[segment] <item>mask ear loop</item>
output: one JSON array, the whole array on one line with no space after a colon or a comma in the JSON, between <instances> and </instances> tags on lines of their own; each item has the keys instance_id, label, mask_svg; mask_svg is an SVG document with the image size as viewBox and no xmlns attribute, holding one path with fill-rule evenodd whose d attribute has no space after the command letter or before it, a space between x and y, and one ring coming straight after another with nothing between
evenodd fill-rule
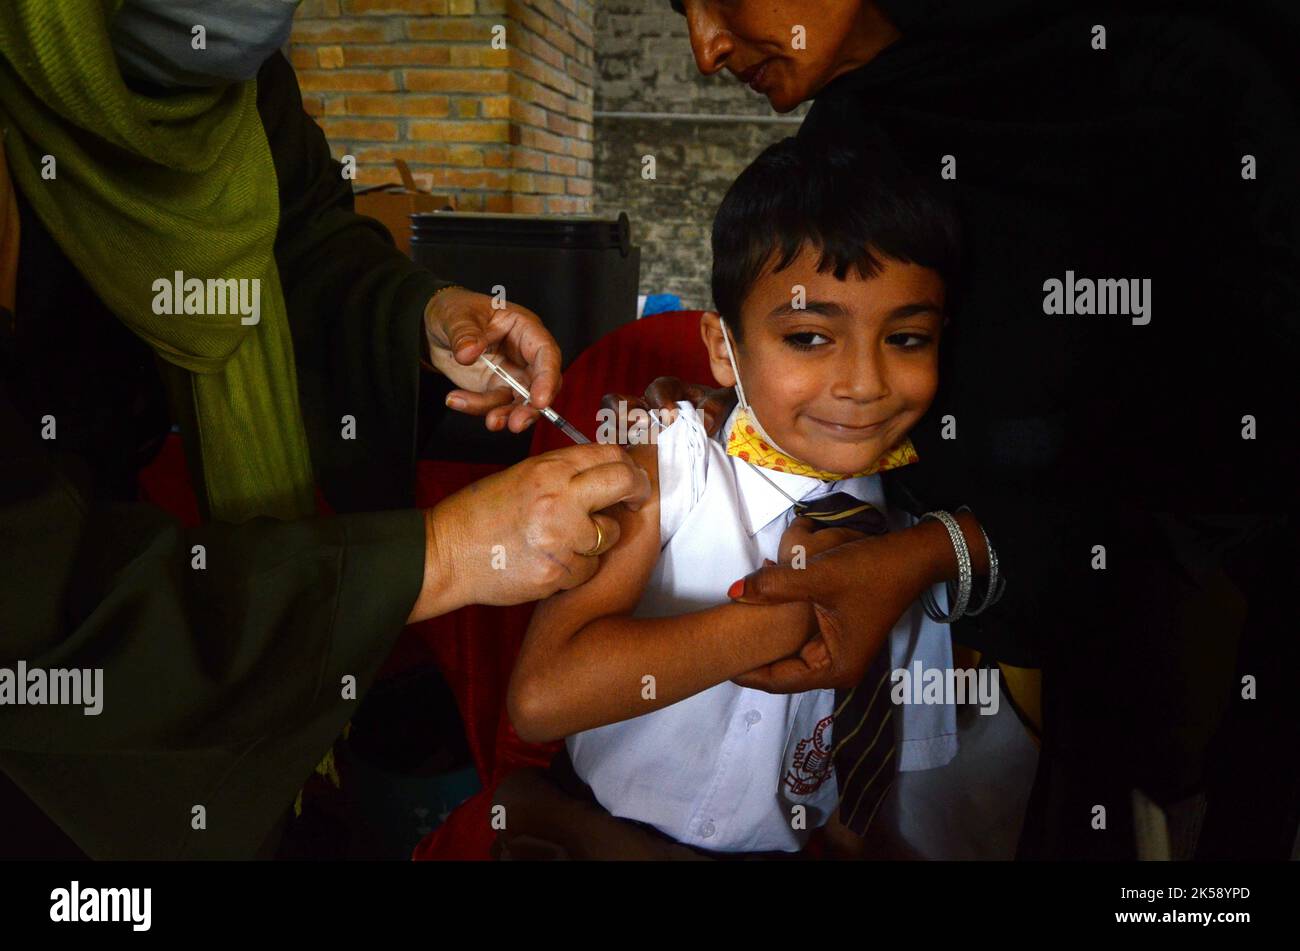
<instances>
[{"instance_id":1,"label":"mask ear loop","mask_svg":"<svg viewBox=\"0 0 1300 951\"><path fill-rule=\"evenodd\" d=\"M725 320L719 315L720 322L724 336L724 343L731 366L736 379L735 386L740 406L752 413L745 395L738 368L731 345ZM797 514L802 515L804 504L794 498L763 472L761 468L749 462L750 468L766 481L791 503Z\"/></svg>"},{"instance_id":2,"label":"mask ear loop","mask_svg":"<svg viewBox=\"0 0 1300 951\"><path fill-rule=\"evenodd\" d=\"M740 407L746 410L764 438L772 447L788 456L792 455L778 445L775 441L762 427L752 406L748 403L740 377L737 363L731 345L725 321L720 315L720 321L724 335L724 343L736 380L735 386Z\"/></svg>"},{"instance_id":3,"label":"mask ear loop","mask_svg":"<svg viewBox=\"0 0 1300 951\"><path fill-rule=\"evenodd\" d=\"M740 406L747 409L749 405L745 395L738 368L733 352L725 319L719 316L720 324L723 331L725 348L736 380L735 385Z\"/></svg>"}]
</instances>

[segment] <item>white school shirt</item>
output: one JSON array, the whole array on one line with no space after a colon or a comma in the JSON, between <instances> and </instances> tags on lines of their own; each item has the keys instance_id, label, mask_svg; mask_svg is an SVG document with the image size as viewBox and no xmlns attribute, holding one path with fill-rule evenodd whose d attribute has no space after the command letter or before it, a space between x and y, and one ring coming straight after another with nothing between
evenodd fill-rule
<instances>
[{"instance_id":1,"label":"white school shirt","mask_svg":"<svg viewBox=\"0 0 1300 951\"><path fill-rule=\"evenodd\" d=\"M833 769L814 792L792 785L810 749L829 756L834 690L820 689L792 695L772 694L725 682L660 710L569 736L566 745L576 771L611 815L645 822L683 843L715 851L799 851L811 831L826 821L838 802ZM790 502L747 463L726 454L722 439L732 419L711 439L692 404L680 401L677 420L658 433L660 558L632 617L674 616L728 603L726 592L731 583L778 556L779 538L795 516ZM906 704L894 716L900 770L911 771L943 766L957 753L956 712L951 704ZM908 668L919 659L926 668L952 666L948 627L932 622L917 603L905 614L890 634L891 667ZM811 500L834 491L844 491L885 511L892 531L915 522L905 511L888 512L879 475L825 483L815 478L763 469L764 474L797 500ZM805 805L806 828L792 829L793 805ZM941 605L947 602L941 584L935 591Z\"/></svg>"}]
</instances>

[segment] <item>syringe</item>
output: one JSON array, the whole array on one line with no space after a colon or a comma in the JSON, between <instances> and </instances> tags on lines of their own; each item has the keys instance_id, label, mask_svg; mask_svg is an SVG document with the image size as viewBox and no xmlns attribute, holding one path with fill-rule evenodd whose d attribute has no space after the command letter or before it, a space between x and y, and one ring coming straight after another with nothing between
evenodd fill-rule
<instances>
[{"instance_id":1,"label":"syringe","mask_svg":"<svg viewBox=\"0 0 1300 951\"><path fill-rule=\"evenodd\" d=\"M591 442L588 438L551 408L538 409L538 412L559 428L576 443L585 444ZM492 371L515 391L524 398L526 404L531 404L531 395L528 389L509 373L494 363L483 353L480 358Z\"/></svg>"}]
</instances>

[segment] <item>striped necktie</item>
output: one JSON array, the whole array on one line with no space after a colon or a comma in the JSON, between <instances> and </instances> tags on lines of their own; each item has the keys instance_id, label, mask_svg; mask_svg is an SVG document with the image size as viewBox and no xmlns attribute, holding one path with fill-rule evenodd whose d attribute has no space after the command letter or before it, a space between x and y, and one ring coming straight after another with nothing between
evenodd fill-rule
<instances>
[{"instance_id":1,"label":"striped necktie","mask_svg":"<svg viewBox=\"0 0 1300 951\"><path fill-rule=\"evenodd\" d=\"M893 783L897 769L896 746L889 686L890 665L888 638L876 655L862 680L851 690L837 689L832 732L834 765L839 789L839 817L841 823L859 836L864 835ZM795 504L795 514L813 519L813 532L826 528L842 527L868 534L883 534L888 530L884 515L872 505L843 492L834 492L808 502Z\"/></svg>"}]
</instances>

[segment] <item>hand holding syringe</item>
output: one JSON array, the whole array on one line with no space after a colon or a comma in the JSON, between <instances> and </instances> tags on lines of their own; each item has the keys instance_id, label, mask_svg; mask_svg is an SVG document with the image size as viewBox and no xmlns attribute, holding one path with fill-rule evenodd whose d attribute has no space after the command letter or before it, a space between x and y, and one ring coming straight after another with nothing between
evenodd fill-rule
<instances>
[{"instance_id":1,"label":"hand holding syringe","mask_svg":"<svg viewBox=\"0 0 1300 951\"><path fill-rule=\"evenodd\" d=\"M531 405L531 395L528 389L508 372L491 361L486 352L480 355L480 360L517 393L523 397L526 405ZM591 442L583 434L552 409L544 408L537 411L543 416L558 427L576 443L585 444Z\"/></svg>"}]
</instances>

